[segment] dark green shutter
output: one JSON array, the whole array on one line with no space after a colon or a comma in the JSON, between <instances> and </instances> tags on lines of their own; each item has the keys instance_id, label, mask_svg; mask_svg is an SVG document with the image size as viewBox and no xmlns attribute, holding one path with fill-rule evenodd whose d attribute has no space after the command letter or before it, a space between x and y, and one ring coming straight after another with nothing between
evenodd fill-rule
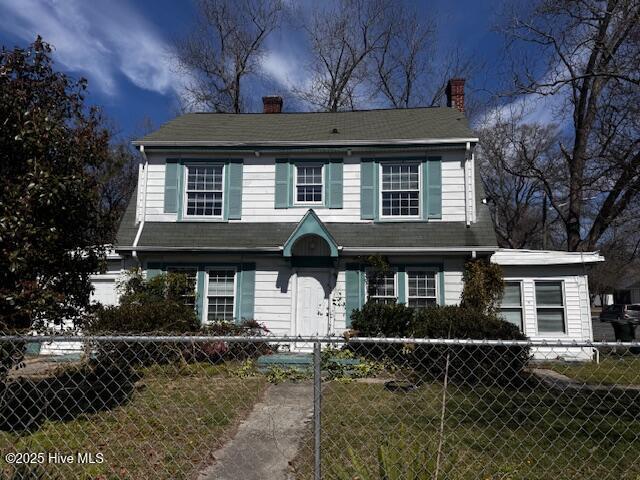
<instances>
[{"instance_id":1,"label":"dark green shutter","mask_svg":"<svg viewBox=\"0 0 640 480\"><path fill-rule=\"evenodd\" d=\"M206 272L203 270L199 270L197 273L197 283L196 288L197 293L196 306L198 317L200 321L202 325L206 320L204 317L206 297L207 286L205 285L206 281Z\"/></svg>"},{"instance_id":2,"label":"dark green shutter","mask_svg":"<svg viewBox=\"0 0 640 480\"><path fill-rule=\"evenodd\" d=\"M345 274L345 324L346 328L350 328L351 324L351 315L353 311L360 308L364 304L363 295L364 290L363 279L363 274L360 270L359 265L355 264L347 264Z\"/></svg>"},{"instance_id":3,"label":"dark green shutter","mask_svg":"<svg viewBox=\"0 0 640 480\"><path fill-rule=\"evenodd\" d=\"M232 162L227 165L228 190L227 191L227 205L228 219L240 219L242 210L242 193L243 171L243 164L238 162Z\"/></svg>"},{"instance_id":4,"label":"dark green shutter","mask_svg":"<svg viewBox=\"0 0 640 480\"><path fill-rule=\"evenodd\" d=\"M326 207L333 209L339 209L343 207L343 162L340 160L331 160L327 165L328 172L326 173L327 181L327 198Z\"/></svg>"},{"instance_id":5,"label":"dark green shutter","mask_svg":"<svg viewBox=\"0 0 640 480\"><path fill-rule=\"evenodd\" d=\"M428 157L426 163L426 171L423 175L424 189L424 193L426 193L426 200L423 215L423 217L428 218L440 219L442 215L442 184L441 161L441 157Z\"/></svg>"},{"instance_id":6,"label":"dark green shutter","mask_svg":"<svg viewBox=\"0 0 640 480\"><path fill-rule=\"evenodd\" d=\"M242 264L241 267L237 273L239 277L237 280L238 289L237 296L237 321L250 320L254 319L255 293L255 277L256 275L255 264Z\"/></svg>"},{"instance_id":7,"label":"dark green shutter","mask_svg":"<svg viewBox=\"0 0 640 480\"><path fill-rule=\"evenodd\" d=\"M275 186L275 208L278 209L286 208L290 206L290 196L289 192L291 188L290 167L289 162L286 160L276 159Z\"/></svg>"},{"instance_id":8,"label":"dark green shutter","mask_svg":"<svg viewBox=\"0 0 640 480\"><path fill-rule=\"evenodd\" d=\"M172 161L167 161L166 165L165 176L164 205L164 213L176 213L178 206L178 178L180 170L178 162Z\"/></svg>"},{"instance_id":9,"label":"dark green shutter","mask_svg":"<svg viewBox=\"0 0 640 480\"><path fill-rule=\"evenodd\" d=\"M404 304L408 303L407 296L406 287L406 282L407 274L404 266L398 266L397 277L397 304Z\"/></svg>"},{"instance_id":10,"label":"dark green shutter","mask_svg":"<svg viewBox=\"0 0 640 480\"><path fill-rule=\"evenodd\" d=\"M372 161L362 161L360 167L361 168L360 175L361 183L360 187L361 199L361 219L375 219L375 202L376 198L375 185L375 163Z\"/></svg>"}]
</instances>

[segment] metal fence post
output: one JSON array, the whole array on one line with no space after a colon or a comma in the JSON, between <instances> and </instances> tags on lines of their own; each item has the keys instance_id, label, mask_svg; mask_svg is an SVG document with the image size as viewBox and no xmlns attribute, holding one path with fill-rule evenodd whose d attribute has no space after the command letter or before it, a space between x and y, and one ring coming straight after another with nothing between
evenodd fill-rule
<instances>
[{"instance_id":1,"label":"metal fence post","mask_svg":"<svg viewBox=\"0 0 640 480\"><path fill-rule=\"evenodd\" d=\"M321 480L321 396L321 343L317 340L314 344L314 480Z\"/></svg>"}]
</instances>

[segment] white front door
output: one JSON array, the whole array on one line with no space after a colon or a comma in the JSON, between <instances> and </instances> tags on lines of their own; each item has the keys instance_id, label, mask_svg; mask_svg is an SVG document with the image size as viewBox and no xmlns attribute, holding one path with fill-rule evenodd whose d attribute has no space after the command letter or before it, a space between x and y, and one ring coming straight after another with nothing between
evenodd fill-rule
<instances>
[{"instance_id":1,"label":"white front door","mask_svg":"<svg viewBox=\"0 0 640 480\"><path fill-rule=\"evenodd\" d=\"M330 284L331 275L329 271L325 270L300 270L297 275L297 297L296 320L295 334L299 336L314 336L319 335L323 336L329 334L329 306L331 289Z\"/></svg>"}]
</instances>

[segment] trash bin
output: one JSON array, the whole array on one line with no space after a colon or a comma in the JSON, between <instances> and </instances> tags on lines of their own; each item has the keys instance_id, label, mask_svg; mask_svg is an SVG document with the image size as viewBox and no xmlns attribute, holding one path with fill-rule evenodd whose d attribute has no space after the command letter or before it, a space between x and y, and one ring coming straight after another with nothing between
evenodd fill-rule
<instances>
[{"instance_id":1,"label":"trash bin","mask_svg":"<svg viewBox=\"0 0 640 480\"><path fill-rule=\"evenodd\" d=\"M637 325L631 322L611 321L616 341L625 342L632 342L636 340L635 332L636 332ZM629 350L630 353L636 354L640 353L640 347L630 347Z\"/></svg>"}]
</instances>

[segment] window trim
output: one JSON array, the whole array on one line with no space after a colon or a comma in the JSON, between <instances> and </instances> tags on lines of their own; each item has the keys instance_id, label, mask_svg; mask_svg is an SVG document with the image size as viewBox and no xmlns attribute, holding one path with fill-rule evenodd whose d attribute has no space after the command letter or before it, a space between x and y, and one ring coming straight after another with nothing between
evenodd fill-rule
<instances>
[{"instance_id":1,"label":"window trim","mask_svg":"<svg viewBox=\"0 0 640 480\"><path fill-rule=\"evenodd\" d=\"M520 309L521 313L521 324L520 329L522 333L525 333L525 327L526 323L525 318L526 315L524 301L524 279L520 278L504 278L504 283L518 283L520 290L520 305L518 306L514 304L503 305L502 301L499 308L501 312L503 308L509 310L513 310ZM535 284L534 286L534 294L535 292ZM537 318L536 321L537 324Z\"/></svg>"},{"instance_id":2,"label":"window trim","mask_svg":"<svg viewBox=\"0 0 640 480\"><path fill-rule=\"evenodd\" d=\"M536 316L536 335L541 336L549 336L556 337L559 335L568 336L568 324L565 279L563 278L551 278L537 278L533 279L533 300ZM539 306L537 300L536 285L539 283L561 283L561 289L563 306ZM539 328L538 315L538 309L559 310L561 307L563 311L563 323L564 331L557 331L541 332Z\"/></svg>"},{"instance_id":3,"label":"window trim","mask_svg":"<svg viewBox=\"0 0 640 480\"><path fill-rule=\"evenodd\" d=\"M409 306L409 301L410 297L409 292L409 273L413 271L422 272L428 272L433 273L434 277L435 287L435 305L440 305L440 294L439 275L440 271L433 267L427 267L411 266L405 268L406 275L405 276L405 283L406 305ZM412 297L419 299L428 299L432 297Z\"/></svg>"},{"instance_id":4,"label":"window trim","mask_svg":"<svg viewBox=\"0 0 640 480\"><path fill-rule=\"evenodd\" d=\"M293 206L324 206L326 198L326 187L325 168L326 163L322 162L306 162L302 163L298 162L293 163L294 168L293 175ZM307 167L320 167L321 171L321 200L317 202L299 202L297 199L298 175L298 166ZM316 184L307 184L311 186Z\"/></svg>"},{"instance_id":5,"label":"window trim","mask_svg":"<svg viewBox=\"0 0 640 480\"><path fill-rule=\"evenodd\" d=\"M376 296L370 297L369 292L369 279L368 272L372 270L371 268L365 269L365 292L364 290L365 297L365 303L369 302L373 298L387 299L388 298L394 298L396 304L398 301L398 267L391 267L391 274L393 275L394 283L394 297L384 296Z\"/></svg>"},{"instance_id":6,"label":"window trim","mask_svg":"<svg viewBox=\"0 0 640 480\"><path fill-rule=\"evenodd\" d=\"M217 221L224 220L225 216L227 186L226 184L227 170L225 162L214 162L200 163L190 162L183 164L182 181L182 219L191 220L208 220ZM188 215L188 175L190 167L222 167L222 198L221 215Z\"/></svg>"},{"instance_id":7,"label":"window trim","mask_svg":"<svg viewBox=\"0 0 640 480\"><path fill-rule=\"evenodd\" d=\"M379 162L378 175L378 201L379 203L378 216L380 220L421 220L423 211L423 162L416 160L387 160ZM401 215L384 215L383 210L383 174L384 166L392 166L394 165L414 165L418 166L418 214L416 215L405 216ZM414 190L406 190L410 192Z\"/></svg>"},{"instance_id":8,"label":"window trim","mask_svg":"<svg viewBox=\"0 0 640 480\"><path fill-rule=\"evenodd\" d=\"M210 271L218 271L225 270L234 272L233 289L233 318L229 321L233 322L237 319L238 307L237 301L238 295L238 267L230 266L222 266L210 265L205 268L205 283L203 291L204 298L203 301L203 309L202 324L210 325L211 323L208 318L209 308L209 295L208 291L209 287Z\"/></svg>"}]
</instances>

